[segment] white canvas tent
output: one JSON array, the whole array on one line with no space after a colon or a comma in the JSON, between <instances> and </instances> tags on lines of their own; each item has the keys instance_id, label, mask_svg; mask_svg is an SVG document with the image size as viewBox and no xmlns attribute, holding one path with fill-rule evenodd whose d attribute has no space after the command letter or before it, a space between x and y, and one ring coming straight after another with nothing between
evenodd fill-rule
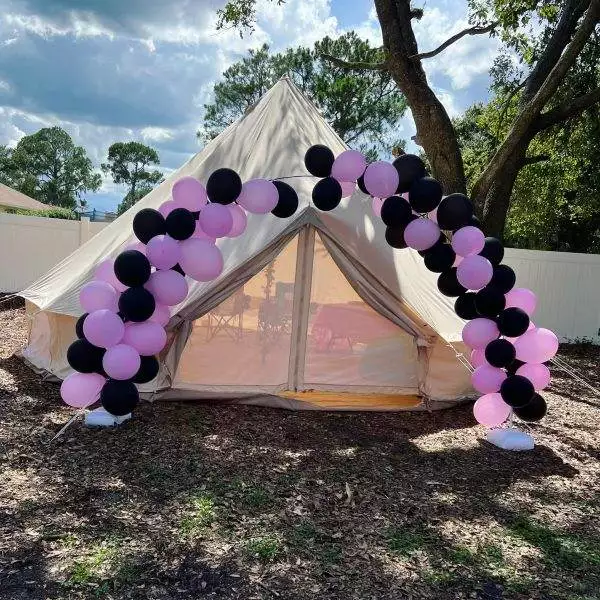
<instances>
[{"instance_id":1,"label":"white canvas tent","mask_svg":"<svg viewBox=\"0 0 600 600\"><path fill-rule=\"evenodd\" d=\"M419 255L411 250L394 250L385 243L383 223L372 214L370 199L358 191L331 212L321 212L310 205L311 193L317 179L308 175L303 163L304 152L315 143L327 144L337 155L346 147L313 106L288 79L282 79L249 111L140 202L23 292L31 317L31 331L23 357L39 371L63 379L69 372L65 351L75 337L74 324L81 311L77 295L81 286L91 279L95 266L106 257L115 257L125 245L134 241L132 223L135 212L146 207L157 208L169 198L173 181L188 174L204 181L218 167L234 168L245 181L253 177L282 178L297 190L300 201L298 211L288 220L269 215L249 215L247 231L239 238L218 240L226 266L220 278L208 283L191 282L188 298L174 310L168 328L170 341L161 358L161 370L156 380L141 389L155 398L208 398L300 408L322 408L382 410L447 406L470 395L469 372L456 356L464 350L460 337L463 322L455 315L451 300L442 296L436 288L436 276L426 270Z\"/></svg>"}]
</instances>

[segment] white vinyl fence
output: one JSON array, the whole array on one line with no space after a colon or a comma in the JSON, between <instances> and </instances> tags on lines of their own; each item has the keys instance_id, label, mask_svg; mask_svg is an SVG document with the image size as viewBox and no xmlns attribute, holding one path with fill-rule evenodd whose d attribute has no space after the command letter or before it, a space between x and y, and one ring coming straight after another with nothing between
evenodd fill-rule
<instances>
[{"instance_id":1,"label":"white vinyl fence","mask_svg":"<svg viewBox=\"0 0 600 600\"><path fill-rule=\"evenodd\" d=\"M538 306L533 316L536 325L553 329L562 341L588 340L600 344L600 255L513 249L506 249L504 262L513 268L517 275L517 287L528 287L538 295Z\"/></svg>"},{"instance_id":2,"label":"white vinyl fence","mask_svg":"<svg viewBox=\"0 0 600 600\"><path fill-rule=\"evenodd\" d=\"M535 291L539 300L534 319L535 324L553 329L563 341L587 339L600 344L600 255L535 251L529 250L506 249L505 262L517 272L517 287L528 287ZM71 221L0 213L0 292L13 292L23 289L109 224L92 222L85 218L81 221Z\"/></svg>"},{"instance_id":3,"label":"white vinyl fence","mask_svg":"<svg viewBox=\"0 0 600 600\"><path fill-rule=\"evenodd\" d=\"M0 292L13 292L22 290L108 225L108 223L92 222L87 218L78 221L0 213Z\"/></svg>"}]
</instances>

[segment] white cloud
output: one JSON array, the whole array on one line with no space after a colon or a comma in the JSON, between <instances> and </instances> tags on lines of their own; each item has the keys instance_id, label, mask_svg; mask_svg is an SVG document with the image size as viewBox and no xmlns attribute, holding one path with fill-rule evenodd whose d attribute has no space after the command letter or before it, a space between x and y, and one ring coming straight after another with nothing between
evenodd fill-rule
<instances>
[{"instance_id":1,"label":"white cloud","mask_svg":"<svg viewBox=\"0 0 600 600\"><path fill-rule=\"evenodd\" d=\"M429 75L442 74L449 76L453 89L462 89L468 87L475 77L487 73L492 65L500 47L500 42L494 38L490 38L488 34L463 37L436 56L422 61L426 71ZM430 51L436 48L453 35L470 26L463 11L463 16L457 17L436 7L426 8L422 20L415 22L414 27L420 52Z\"/></svg>"},{"instance_id":2,"label":"white cloud","mask_svg":"<svg viewBox=\"0 0 600 600\"><path fill-rule=\"evenodd\" d=\"M173 132L167 129L159 127L146 127L141 130L141 134L144 139L149 141L156 142L171 140L173 137Z\"/></svg>"}]
</instances>

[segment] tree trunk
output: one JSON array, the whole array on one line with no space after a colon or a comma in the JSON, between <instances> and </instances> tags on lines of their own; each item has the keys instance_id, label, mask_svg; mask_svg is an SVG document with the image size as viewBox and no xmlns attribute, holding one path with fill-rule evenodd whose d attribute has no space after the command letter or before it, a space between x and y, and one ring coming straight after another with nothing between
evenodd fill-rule
<instances>
[{"instance_id":1,"label":"tree trunk","mask_svg":"<svg viewBox=\"0 0 600 600\"><path fill-rule=\"evenodd\" d=\"M502 240L512 191L525 156L529 142L527 141L514 153L504 166L501 176L495 179L485 198L472 198L477 207L482 207L481 215L482 219L483 229L486 235L496 237Z\"/></svg>"},{"instance_id":2,"label":"tree trunk","mask_svg":"<svg viewBox=\"0 0 600 600\"><path fill-rule=\"evenodd\" d=\"M433 174L441 183L446 194L454 192L466 192L466 183L461 155L455 131L447 112L430 87L420 61L410 58L419 53L411 22L410 0L374 0L382 32L388 70L407 100L417 127L417 143L422 146L431 164Z\"/></svg>"}]
</instances>

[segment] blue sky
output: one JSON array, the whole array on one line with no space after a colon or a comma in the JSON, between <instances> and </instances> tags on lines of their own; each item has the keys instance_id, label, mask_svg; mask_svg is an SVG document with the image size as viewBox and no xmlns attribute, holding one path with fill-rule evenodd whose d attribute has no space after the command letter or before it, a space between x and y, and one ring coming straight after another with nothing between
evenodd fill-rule
<instances>
[{"instance_id":1,"label":"blue sky","mask_svg":"<svg viewBox=\"0 0 600 600\"><path fill-rule=\"evenodd\" d=\"M15 145L21 137L46 126L61 125L85 148L97 168L105 158L110 143L138 139L157 148L164 172L175 170L200 148L194 133L202 123L203 105L211 99L211 89L224 70L251 49L267 41L276 51L290 46L309 45L325 35L335 36L353 29L376 44L381 40L372 0L288 0L280 7L258 0L258 23L254 34L241 39L234 31L220 32L215 31L215 12L225 1L215 0L0 0L0 143ZM498 42L485 36L466 37L439 56L425 62L428 77L452 117L461 113L470 103L487 98L489 81L488 71L498 51ZM467 25L466 0L426 0L424 18L414 26L421 50L431 49ZM104 210L115 208L124 192L105 177L101 191L86 198L91 206ZM409 113L400 124L400 135L408 140L416 132Z\"/></svg>"}]
</instances>

